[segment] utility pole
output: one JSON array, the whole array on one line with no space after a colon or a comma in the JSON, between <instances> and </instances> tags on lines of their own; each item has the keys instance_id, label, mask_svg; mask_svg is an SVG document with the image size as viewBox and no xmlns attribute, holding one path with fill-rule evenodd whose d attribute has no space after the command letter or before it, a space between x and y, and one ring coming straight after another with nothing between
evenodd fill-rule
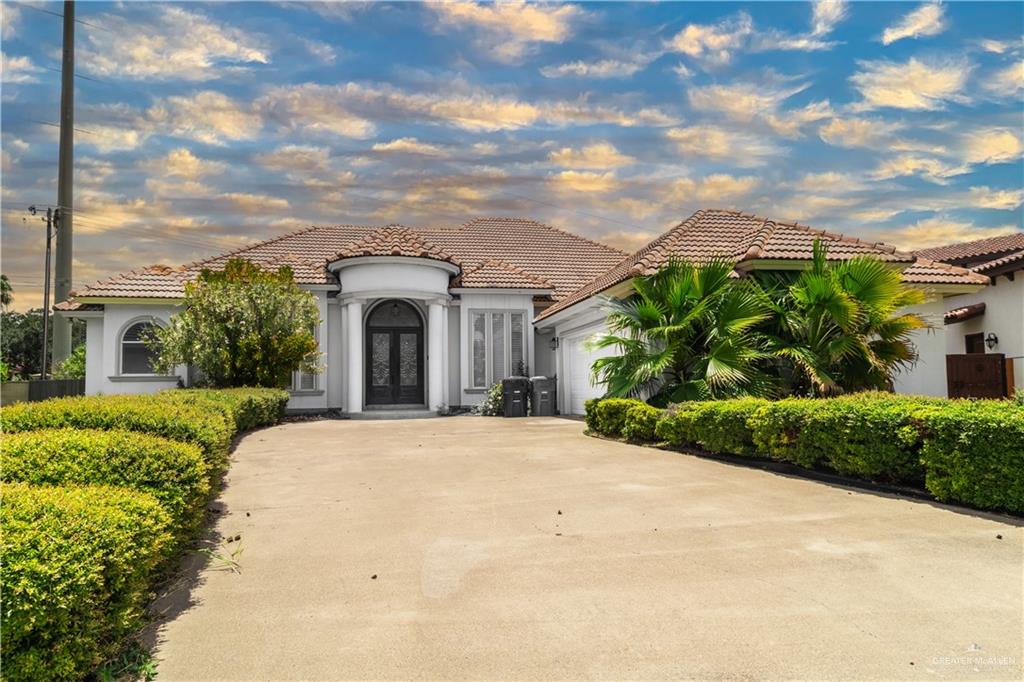
<instances>
[{"instance_id":1,"label":"utility pole","mask_svg":"<svg viewBox=\"0 0 1024 682\"><path fill-rule=\"evenodd\" d=\"M63 11L63 52L62 56L58 188L58 204L60 211L60 218L57 224L57 237L55 271L55 300L64 301L70 296L72 279L73 219L74 75L74 44L75 4L73 0L65 0ZM71 330L70 319L54 316L53 361L59 363L71 354Z\"/></svg>"},{"instance_id":2,"label":"utility pole","mask_svg":"<svg viewBox=\"0 0 1024 682\"><path fill-rule=\"evenodd\" d=\"M44 296L42 309L43 317L42 321L43 331L40 370L40 377L46 380L48 373L47 369L48 361L49 329L50 312L49 307L51 274L51 256L52 240L54 233L53 224L60 221L60 209L54 212L52 208L47 208L45 220L46 226L46 243L44 271L45 275L44 286ZM34 205L27 210L35 217L37 210Z\"/></svg>"}]
</instances>

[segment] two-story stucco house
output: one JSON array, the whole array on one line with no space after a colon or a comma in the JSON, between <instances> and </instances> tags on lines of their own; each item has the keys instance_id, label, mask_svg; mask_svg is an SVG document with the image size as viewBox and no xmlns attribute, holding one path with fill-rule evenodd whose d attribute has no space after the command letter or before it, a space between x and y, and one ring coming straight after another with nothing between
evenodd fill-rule
<instances>
[{"instance_id":1,"label":"two-story stucco house","mask_svg":"<svg viewBox=\"0 0 1024 682\"><path fill-rule=\"evenodd\" d=\"M350 414L417 405L424 411L478 404L490 385L518 371L559 377L559 409L564 413L581 413L584 400L602 393L591 381L590 365L595 356L585 347L585 340L604 328L598 295L628 296L632 276L653 272L672 256L694 260L719 255L737 260L736 277L757 269L798 269L808 261L814 239L827 241L832 259L870 253L902 269L905 282L928 289L932 299L925 307L939 322L933 336L941 334L944 297L977 291L987 285L988 277L963 268L925 260L894 248L734 211L706 210L694 214L632 255L534 221L516 218L480 218L452 228L428 229L342 225L313 227L181 268L157 266L129 272L85 288L57 306L58 312L87 320L87 393L150 392L194 380L189 368L181 367L170 377L151 373L148 349L138 340L148 325L164 325L180 304L185 284L203 268L221 268L229 257L247 258L268 268L290 265L300 285L318 297L321 321L317 335L327 370L318 376L296 373L291 388L293 410L339 409ZM944 376L934 377L944 366L945 341L921 334L921 363L900 380L899 390L940 395L945 393Z\"/></svg>"}]
</instances>

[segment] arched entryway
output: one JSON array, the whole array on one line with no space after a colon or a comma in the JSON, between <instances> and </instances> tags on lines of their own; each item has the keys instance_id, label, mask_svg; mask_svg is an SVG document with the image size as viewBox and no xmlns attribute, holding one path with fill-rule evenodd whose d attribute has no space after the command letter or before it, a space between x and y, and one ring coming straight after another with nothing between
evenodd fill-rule
<instances>
[{"instance_id":1,"label":"arched entryway","mask_svg":"<svg viewBox=\"0 0 1024 682\"><path fill-rule=\"evenodd\" d=\"M366 382L365 393L367 405L424 404L424 376L423 321L419 311L412 304L399 300L386 300L375 306L370 312L366 321Z\"/></svg>"}]
</instances>

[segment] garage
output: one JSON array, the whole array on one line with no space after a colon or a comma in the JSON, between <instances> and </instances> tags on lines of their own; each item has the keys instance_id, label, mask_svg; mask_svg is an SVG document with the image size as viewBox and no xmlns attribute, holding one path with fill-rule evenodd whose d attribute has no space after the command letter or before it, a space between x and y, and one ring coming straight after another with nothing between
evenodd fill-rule
<instances>
[{"instance_id":1,"label":"garage","mask_svg":"<svg viewBox=\"0 0 1024 682\"><path fill-rule=\"evenodd\" d=\"M591 371L592 363L599 358L613 354L615 349L588 350L585 343L595 334L603 331L603 325L594 325L583 332L564 338L560 346L562 354L562 371L561 376L565 378L560 389L563 393L562 410L566 413L580 415L584 414L584 402L590 399L600 397L604 394L604 386L594 386Z\"/></svg>"}]
</instances>

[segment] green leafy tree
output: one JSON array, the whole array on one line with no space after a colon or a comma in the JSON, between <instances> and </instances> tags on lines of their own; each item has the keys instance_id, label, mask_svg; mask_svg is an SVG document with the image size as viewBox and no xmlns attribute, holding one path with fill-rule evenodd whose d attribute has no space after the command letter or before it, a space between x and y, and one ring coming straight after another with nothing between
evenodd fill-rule
<instances>
[{"instance_id":1,"label":"green leafy tree","mask_svg":"<svg viewBox=\"0 0 1024 682\"><path fill-rule=\"evenodd\" d=\"M614 397L646 397L651 404L659 405L686 400L768 394L772 389L771 378L760 368L765 358L762 339L755 329L770 316L768 302L756 283L732 278L733 263L725 260L714 260L698 265L674 259L654 275L633 278L634 294L624 300L604 299L609 333L594 338L589 342L592 349L613 348L617 353L596 360L592 368L595 379L606 386L608 395Z\"/></svg>"},{"instance_id":2,"label":"green leafy tree","mask_svg":"<svg viewBox=\"0 0 1024 682\"><path fill-rule=\"evenodd\" d=\"M761 330L768 339L767 349L775 359L775 370L794 393L806 395L829 395L869 389L891 390L894 374L916 362L917 352L911 338L912 332L929 326L919 315L900 310L925 301L924 293L903 284L900 271L877 258L866 256L840 261L827 261L827 246L816 240L810 267L802 271L762 273L757 275L771 302L773 314Z\"/></svg>"},{"instance_id":3,"label":"green leafy tree","mask_svg":"<svg viewBox=\"0 0 1024 682\"><path fill-rule=\"evenodd\" d=\"M75 347L70 355L54 369L53 374L54 378L69 379L76 379L85 378L86 368L86 344L80 344Z\"/></svg>"},{"instance_id":4,"label":"green leafy tree","mask_svg":"<svg viewBox=\"0 0 1024 682\"><path fill-rule=\"evenodd\" d=\"M186 284L183 311L172 317L168 326L155 329L148 342L158 355L155 370L169 373L175 365L186 364L199 368L208 384L217 387L258 386L285 387L296 369L317 373L321 370L316 340L312 330L320 324L317 298L296 286L290 267L270 272L244 259L229 259L223 271L203 270L196 281Z\"/></svg>"},{"instance_id":5,"label":"green leafy tree","mask_svg":"<svg viewBox=\"0 0 1024 682\"><path fill-rule=\"evenodd\" d=\"M9 280L6 274L0 274L0 310L5 311L13 303L13 290Z\"/></svg>"},{"instance_id":6,"label":"green leafy tree","mask_svg":"<svg viewBox=\"0 0 1024 682\"><path fill-rule=\"evenodd\" d=\"M0 321L0 355L7 365L13 377L23 379L41 372L40 365L43 333L42 328L42 309L34 309L24 313L12 311L4 312ZM72 346L85 343L85 321L72 319ZM50 339L52 343L53 316L51 312ZM52 346L48 363L52 360Z\"/></svg>"}]
</instances>

